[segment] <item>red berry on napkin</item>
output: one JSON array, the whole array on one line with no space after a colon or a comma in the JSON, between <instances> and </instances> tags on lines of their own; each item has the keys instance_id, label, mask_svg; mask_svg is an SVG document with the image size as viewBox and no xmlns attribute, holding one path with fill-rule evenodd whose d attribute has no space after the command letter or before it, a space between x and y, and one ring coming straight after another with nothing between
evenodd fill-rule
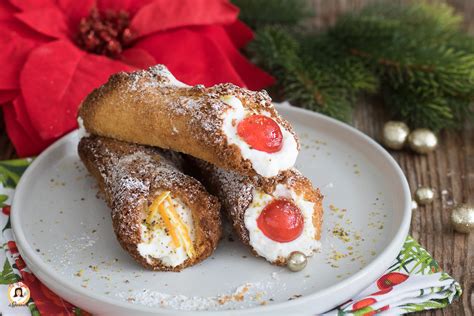
<instances>
[{"instance_id":1,"label":"red berry on napkin","mask_svg":"<svg viewBox=\"0 0 474 316\"><path fill-rule=\"evenodd\" d=\"M408 275L396 272L391 272L379 278L377 282L377 285L379 289L386 289L392 287L401 283L408 279Z\"/></svg>"}]
</instances>

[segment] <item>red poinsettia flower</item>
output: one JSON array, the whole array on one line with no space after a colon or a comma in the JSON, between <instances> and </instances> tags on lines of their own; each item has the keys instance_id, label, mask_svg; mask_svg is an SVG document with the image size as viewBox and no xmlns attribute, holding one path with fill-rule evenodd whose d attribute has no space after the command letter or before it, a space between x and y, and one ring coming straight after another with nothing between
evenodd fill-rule
<instances>
[{"instance_id":1,"label":"red poinsettia flower","mask_svg":"<svg viewBox=\"0 0 474 316\"><path fill-rule=\"evenodd\" d=\"M104 83L112 73L146 67L158 63L165 64L181 81L191 84L211 85L221 82L229 82L252 89L260 89L272 83L272 78L252 64L239 53L238 49L252 39L252 32L237 19L238 9L226 0L183 0L179 1L155 0L5 0L0 2L0 64L2 68L0 75L0 104L5 103L3 107L7 131L20 156L35 154L60 136L76 127L76 111L82 99L94 88Z\"/></svg>"}]
</instances>

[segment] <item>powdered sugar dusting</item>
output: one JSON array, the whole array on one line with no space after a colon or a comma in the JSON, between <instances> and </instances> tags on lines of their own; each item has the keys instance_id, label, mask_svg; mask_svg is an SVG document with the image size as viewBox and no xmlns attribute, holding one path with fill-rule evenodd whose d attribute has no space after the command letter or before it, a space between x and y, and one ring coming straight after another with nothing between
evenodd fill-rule
<instances>
[{"instance_id":1,"label":"powdered sugar dusting","mask_svg":"<svg viewBox=\"0 0 474 316\"><path fill-rule=\"evenodd\" d=\"M174 295L146 289L142 290L137 290L130 292L120 292L115 295L131 303L143 305L150 307L160 307L173 310L194 311L207 311L227 309L242 309L254 306L267 304L268 290L272 288L274 284L270 284L259 282L254 283L245 283L239 286L231 293L222 294L213 296L188 296L180 294Z\"/></svg>"},{"instance_id":2,"label":"powdered sugar dusting","mask_svg":"<svg viewBox=\"0 0 474 316\"><path fill-rule=\"evenodd\" d=\"M164 148L168 148L196 156L192 149L201 147L216 157L216 161L211 161L222 167L243 172L250 170L247 174L252 174L259 171L254 166L255 162L240 153L238 146L231 142L224 129L224 119L230 115L232 108L222 100L222 96L232 96L240 100L247 113L261 113L267 115L277 122L284 131L296 141L296 137L289 124L280 117L274 108L270 98L265 91L251 91L237 86L230 83L220 84L207 88L202 85L189 86L176 79L164 65L157 65L145 70L141 70L130 73L120 73L112 77L106 85L98 89L86 100L85 104L95 104L112 89L121 89L115 93L121 101L116 106L126 111L129 107L133 107L144 120L143 124L151 131L155 128L147 125L156 124L154 119L147 121L150 115L159 115L159 119L165 127L159 131L160 139L148 144ZM189 146L175 148L172 139L179 134L191 139ZM109 131L102 135L113 136L117 131ZM131 141L120 137L115 138ZM298 152L295 148L294 154Z\"/></svg>"},{"instance_id":3,"label":"powdered sugar dusting","mask_svg":"<svg viewBox=\"0 0 474 316\"><path fill-rule=\"evenodd\" d=\"M304 252L308 256L320 247L319 239L321 214L317 213L321 210L320 204L322 197L318 190L314 189L310 181L303 176L298 170L292 168L281 173L277 177L269 178L257 176L250 177L226 170L197 159L189 158L196 166L200 180L207 184L208 189L220 199L224 210L231 220L237 235L244 244L250 245L255 253L274 263L283 264L290 253L296 250ZM304 232L300 237L289 243L276 243L264 236L256 225L257 219L265 205L277 197L291 199L302 212L305 219ZM317 221L313 220L316 216Z\"/></svg>"},{"instance_id":4,"label":"powdered sugar dusting","mask_svg":"<svg viewBox=\"0 0 474 316\"><path fill-rule=\"evenodd\" d=\"M141 70L131 73L132 78L132 82L130 86L130 91L138 91L145 88L172 87L180 87L182 88L191 87L176 79L167 68L163 65L159 64L151 67L147 70Z\"/></svg>"},{"instance_id":5,"label":"powdered sugar dusting","mask_svg":"<svg viewBox=\"0 0 474 316\"><path fill-rule=\"evenodd\" d=\"M230 213L230 218L240 218L239 223L243 223L243 215L247 207L253 199L253 193L255 186L251 178L229 170L225 170L216 166L198 159L189 158L196 166L199 171L199 177L202 182L207 184L207 188L220 199L223 209Z\"/></svg>"},{"instance_id":6,"label":"powdered sugar dusting","mask_svg":"<svg viewBox=\"0 0 474 316\"><path fill-rule=\"evenodd\" d=\"M53 244L51 248L45 250L45 255L47 255L50 260L54 261L57 265L64 266L69 266L73 264L75 258L82 253L88 251L94 247L97 241L97 236L85 233L77 236L66 237ZM63 248L63 251L59 254L55 254L55 249L59 248Z\"/></svg>"},{"instance_id":7,"label":"powdered sugar dusting","mask_svg":"<svg viewBox=\"0 0 474 316\"><path fill-rule=\"evenodd\" d=\"M228 199L238 203L235 205L245 205L253 199L253 191L255 187L251 181L249 181L248 177L244 176L232 171L227 171L223 169L217 167L215 168L216 176L220 181L220 185L222 186L222 191L226 193Z\"/></svg>"},{"instance_id":8,"label":"powdered sugar dusting","mask_svg":"<svg viewBox=\"0 0 474 316\"><path fill-rule=\"evenodd\" d=\"M134 243L138 243L141 229L140 225L143 215L141 210L146 203L152 200L158 191L167 190L176 192L176 188L180 186L181 196L186 198L186 203L195 203L200 193L197 181L187 176L179 170L178 166L181 162L172 154L168 154L155 148L133 145L128 145L109 139L97 137L89 137L81 140L79 151L88 156L88 158L101 174L102 183L105 188L106 200L112 210L112 216L117 235Z\"/></svg>"},{"instance_id":9,"label":"powdered sugar dusting","mask_svg":"<svg viewBox=\"0 0 474 316\"><path fill-rule=\"evenodd\" d=\"M176 170L176 166L169 160L163 157L158 162L151 154L152 149L147 150L142 147L137 146L135 150L129 153L123 153L112 151L104 144L102 139L98 138L95 144L91 144L90 149L94 156L103 158L107 163L97 165L104 181L108 193L112 195L111 201L113 201L112 209L118 210L124 207L124 204L130 205L134 207L143 202L144 197L149 195L152 182L156 182L159 178L160 183L179 181L179 177L183 175ZM156 151L152 152L157 155Z\"/></svg>"}]
</instances>

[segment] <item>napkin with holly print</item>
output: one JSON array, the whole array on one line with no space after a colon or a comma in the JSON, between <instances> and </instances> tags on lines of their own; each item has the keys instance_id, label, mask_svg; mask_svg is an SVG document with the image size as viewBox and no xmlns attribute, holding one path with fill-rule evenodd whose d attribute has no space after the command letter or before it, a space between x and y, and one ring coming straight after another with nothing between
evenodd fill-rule
<instances>
[{"instance_id":1,"label":"napkin with holly print","mask_svg":"<svg viewBox=\"0 0 474 316\"><path fill-rule=\"evenodd\" d=\"M412 312L445 307L461 295L461 289L459 283L439 268L438 264L425 249L420 246L413 238L408 237L401 251L393 263L381 277L358 295L334 310L327 312L328 315L347 315L402 314ZM35 277L28 268L19 254L12 233L10 223L10 207L16 186L21 176L30 163L31 159L17 159L19 160L0 161L0 207L2 211L0 215L0 227L2 231L0 237L0 289L0 314L7 315L88 315L88 313L74 306L52 292ZM8 285L23 282L30 289L30 298L26 306L18 306L12 307L7 298Z\"/></svg>"},{"instance_id":2,"label":"napkin with holly print","mask_svg":"<svg viewBox=\"0 0 474 316\"><path fill-rule=\"evenodd\" d=\"M331 315L381 315L385 314L396 315L425 310L445 307L461 295L462 291L459 283L446 273L442 271L433 257L412 238L408 236L401 251L392 264L378 280L349 301L343 304L336 309L326 314Z\"/></svg>"}]
</instances>

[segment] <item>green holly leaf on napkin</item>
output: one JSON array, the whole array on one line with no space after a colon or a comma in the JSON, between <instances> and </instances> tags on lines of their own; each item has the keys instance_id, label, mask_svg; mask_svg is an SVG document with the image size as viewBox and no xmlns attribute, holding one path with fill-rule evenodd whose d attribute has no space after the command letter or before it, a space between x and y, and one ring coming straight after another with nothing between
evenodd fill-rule
<instances>
[{"instance_id":1,"label":"green holly leaf on napkin","mask_svg":"<svg viewBox=\"0 0 474 316\"><path fill-rule=\"evenodd\" d=\"M2 183L3 187L8 188L15 188L19 181L20 177L29 165L31 163L27 160L23 159L18 159L16 160L0 161L0 183Z\"/></svg>"},{"instance_id":2,"label":"green holly leaf on napkin","mask_svg":"<svg viewBox=\"0 0 474 316\"><path fill-rule=\"evenodd\" d=\"M8 199L8 196L4 194L0 194L0 207L3 207L7 204L3 203Z\"/></svg>"},{"instance_id":3,"label":"green holly leaf on napkin","mask_svg":"<svg viewBox=\"0 0 474 316\"><path fill-rule=\"evenodd\" d=\"M5 259L5 261L2 272L0 274L0 284L11 284L16 282L20 280L19 279L17 275L14 272L8 261L8 259Z\"/></svg>"}]
</instances>

